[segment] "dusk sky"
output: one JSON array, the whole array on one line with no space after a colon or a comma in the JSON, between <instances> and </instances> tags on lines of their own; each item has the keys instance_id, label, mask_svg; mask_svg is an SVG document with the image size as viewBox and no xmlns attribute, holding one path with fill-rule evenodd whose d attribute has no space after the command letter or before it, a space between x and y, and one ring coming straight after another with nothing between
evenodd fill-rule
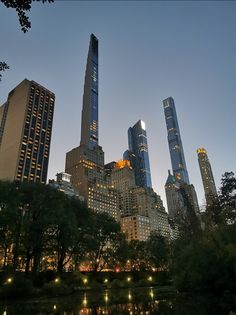
<instances>
[{"instance_id":1,"label":"dusk sky","mask_svg":"<svg viewBox=\"0 0 236 315\"><path fill-rule=\"evenodd\" d=\"M25 35L20 29L16 12L0 4L0 26L1 42L0 61L6 61L10 66L10 70L5 71L0 86L0 105L6 100L9 92L25 78L36 81L55 93L56 99L48 178L55 178L55 174L64 170L66 152L79 145L83 88L86 62L90 34L94 33L99 40L99 144L103 147L106 162L120 159L128 146L127 129L141 119L146 123L153 188L161 197L166 205L164 186L171 165L168 147L166 128L162 100L170 96L174 98L190 182L195 186L200 206L205 200L196 151L198 147L206 148L218 189L222 173L226 171L236 171L236 143L235 139L236 111L236 2L232 1L90 1L57 1L52 4L34 3L29 16L33 26Z\"/></svg>"}]
</instances>

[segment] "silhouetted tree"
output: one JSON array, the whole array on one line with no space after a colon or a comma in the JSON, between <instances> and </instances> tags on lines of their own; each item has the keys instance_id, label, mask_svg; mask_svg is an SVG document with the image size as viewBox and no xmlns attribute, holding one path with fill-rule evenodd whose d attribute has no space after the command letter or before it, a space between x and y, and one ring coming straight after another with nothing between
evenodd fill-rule
<instances>
[{"instance_id":1,"label":"silhouetted tree","mask_svg":"<svg viewBox=\"0 0 236 315\"><path fill-rule=\"evenodd\" d=\"M28 16L27 17L27 12L30 11L32 3L35 2L43 2L41 3L50 2L54 2L54 0L1 0L1 1L7 8L11 8L15 9L18 15L20 26L21 24L21 29L24 33L28 31L29 28L31 28L31 23Z\"/></svg>"}]
</instances>

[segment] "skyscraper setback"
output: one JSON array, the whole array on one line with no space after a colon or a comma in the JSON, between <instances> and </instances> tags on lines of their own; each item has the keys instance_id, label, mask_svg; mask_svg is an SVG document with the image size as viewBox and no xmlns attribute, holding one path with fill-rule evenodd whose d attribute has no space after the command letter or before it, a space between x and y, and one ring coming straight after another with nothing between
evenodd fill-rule
<instances>
[{"instance_id":1,"label":"skyscraper setback","mask_svg":"<svg viewBox=\"0 0 236 315\"><path fill-rule=\"evenodd\" d=\"M197 149L198 159L201 175L205 194L206 202L208 205L211 201L212 197L217 195L217 191L216 188L212 171L210 162L208 158L206 149L202 148L198 148L200 149Z\"/></svg>"},{"instance_id":2,"label":"skyscraper setback","mask_svg":"<svg viewBox=\"0 0 236 315\"><path fill-rule=\"evenodd\" d=\"M184 155L183 147L180 134L175 106L174 100L171 96L163 101L165 117L168 135L168 141L170 154L173 173L177 180L180 180L188 184L189 184L189 179L186 165Z\"/></svg>"},{"instance_id":3,"label":"skyscraper setback","mask_svg":"<svg viewBox=\"0 0 236 315\"><path fill-rule=\"evenodd\" d=\"M0 108L0 179L13 181L14 180L22 180L46 183L49 157L53 117L55 96L52 92L35 82L25 79L14 89L10 92L7 101Z\"/></svg>"},{"instance_id":4,"label":"skyscraper setback","mask_svg":"<svg viewBox=\"0 0 236 315\"><path fill-rule=\"evenodd\" d=\"M149 158L148 151L147 137L146 133L146 129L144 121L140 120L133 126L128 129L128 139L129 149L124 154L124 159L130 160L130 161L135 173L135 181L137 186L144 187L152 187L151 178Z\"/></svg>"},{"instance_id":5,"label":"skyscraper setback","mask_svg":"<svg viewBox=\"0 0 236 315\"><path fill-rule=\"evenodd\" d=\"M65 169L66 173L71 174L71 182L73 186L80 195L83 196L88 207L97 212L106 212L112 216L117 220L119 216L118 209L118 200L117 193L113 188L111 184L110 177L107 176L104 168L104 153L101 146L98 145L98 39L92 34L90 38L90 42L87 61L85 77L83 100L82 117L80 146L73 149L66 154L66 164Z\"/></svg>"}]
</instances>

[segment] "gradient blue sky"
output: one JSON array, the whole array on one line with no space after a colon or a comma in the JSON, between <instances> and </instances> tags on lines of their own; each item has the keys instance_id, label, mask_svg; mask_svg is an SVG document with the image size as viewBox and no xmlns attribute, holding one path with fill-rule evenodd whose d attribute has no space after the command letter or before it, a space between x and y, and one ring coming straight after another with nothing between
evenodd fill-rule
<instances>
[{"instance_id":1,"label":"gradient blue sky","mask_svg":"<svg viewBox=\"0 0 236 315\"><path fill-rule=\"evenodd\" d=\"M197 147L205 147L208 151L217 187L219 187L221 176L225 171L235 171L236 150L235 137L236 107L236 2L230 1L97 1L57 1L53 4L34 3L30 15L32 28L26 35L21 31L15 11L0 5L1 60L6 60L12 68L5 72L0 86L0 105L5 101L10 90L25 78L32 79L56 93L56 101L48 178L53 178L56 173L64 170L66 152L79 145L83 86L86 61L90 33L94 33L99 40L99 141L105 152L105 162L120 159L127 148L127 129L140 119L146 122L153 187L156 192L160 194L165 204L164 186L167 176L167 171L171 168L162 100L171 95L175 100L176 107L187 166L191 183L195 184L200 206L204 200L204 195L196 152Z\"/></svg>"}]
</instances>

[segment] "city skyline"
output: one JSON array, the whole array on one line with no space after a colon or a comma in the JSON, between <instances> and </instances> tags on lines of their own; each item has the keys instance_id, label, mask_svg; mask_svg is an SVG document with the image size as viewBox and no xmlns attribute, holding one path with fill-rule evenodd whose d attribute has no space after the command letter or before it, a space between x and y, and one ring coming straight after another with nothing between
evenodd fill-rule
<instances>
[{"instance_id":1,"label":"city skyline","mask_svg":"<svg viewBox=\"0 0 236 315\"><path fill-rule=\"evenodd\" d=\"M180 20L182 4L143 3L139 4L135 2L123 5L102 3L100 7L94 3L70 4L80 15L93 6L95 11L101 13L103 7L107 16L111 12L113 18L115 9L124 15L124 23L128 31L122 35L118 30L118 21L114 19L114 24L110 31L104 29L105 23L96 27L97 18L75 36L69 33L62 48L55 27L60 28L57 22L48 33L42 47L51 39L56 47L48 46L48 53L39 58L34 48L36 36L42 37L42 26L38 19L44 15L46 22L64 10L70 13L72 9L57 3L50 6L37 6L31 10L32 28L28 34L21 34L16 17L12 15L9 20L1 18L1 26L9 27L8 31L11 36L11 42L4 36L3 58L10 64L11 69L4 73L0 87L1 91L0 104L4 102L10 90L26 77L50 88L57 95L48 179L53 178L56 173L64 169L65 152L78 144L79 138L78 127L80 123L80 117L84 71L84 63L87 47L87 39L91 32L99 38L101 48L100 113L100 142L106 154L106 163L120 158L127 147L126 129L140 119L145 120L148 136L150 165L154 190L165 200L164 187L167 171L170 167L170 163L163 110L161 101L171 94L176 101L182 139L184 145L186 162L191 180L197 190L200 206L204 195L196 154L197 147L205 147L210 155L217 186L218 188L223 171L235 171L234 159L235 147L229 145L227 141L233 133L233 123L229 123L234 116L235 108L233 104L233 80L230 79L235 67L231 53L235 44L229 41L230 37L222 38L227 31L234 32L230 26L234 26L230 9L221 3L213 5L213 16L206 17L212 6L211 4L185 4L183 11L187 12L188 21L193 17L190 29L197 43L189 37L189 30L183 29L184 24ZM169 8L172 17L177 15L179 19L175 21L178 31L184 30L183 35L179 35L175 48L175 60L169 51L164 57L162 47L170 38L174 39L174 24L170 22L169 38L164 29L155 34L161 43L158 47L154 45L152 37L148 32L155 26L160 26ZM204 23L209 22L216 27L217 16L227 16L227 22L222 29L219 38L216 29L210 28L210 35L200 39L204 28L196 29L194 26L200 15ZM140 27L133 34L134 28L127 21L133 8L137 8L137 15L134 19L145 17L146 24L141 34L142 39L141 43L136 41L140 38ZM147 22L147 14L156 8L160 8L164 16L160 23L153 20ZM16 65L15 49L10 48L22 42L17 52L25 62ZM172 72L172 78L163 77L165 72L160 63L168 65L167 72ZM180 58L180 43L184 44L185 53L183 59ZM72 54L68 54L67 49L79 54L78 63ZM203 45L210 40L209 51L202 50ZM136 79L140 72L147 83ZM128 90L126 80L121 81L125 74L130 81ZM148 56L154 62L153 69L149 67ZM24 43L29 51L29 58L23 48ZM197 48L198 54L194 61L194 48ZM131 45L136 52L135 58L131 53ZM11 15L7 9L3 10L7 17ZM119 44L128 48L120 51ZM115 50L119 50L119 55L114 58ZM76 25L75 17L72 13L72 22ZM53 62L53 54L60 59ZM190 40L185 46L185 37ZM222 54L227 57L222 63ZM37 65L32 57L35 53ZM212 56L217 47L221 48ZM155 85L153 81L153 73L155 73ZM61 81L57 79L61 72ZM151 93L155 89L155 98ZM206 79L201 84L202 76ZM70 29L66 24L66 32ZM229 110L225 111L225 103ZM140 67L137 71L137 61ZM181 73L181 80L177 79ZM153 58L156 53L157 59Z\"/></svg>"}]
</instances>

